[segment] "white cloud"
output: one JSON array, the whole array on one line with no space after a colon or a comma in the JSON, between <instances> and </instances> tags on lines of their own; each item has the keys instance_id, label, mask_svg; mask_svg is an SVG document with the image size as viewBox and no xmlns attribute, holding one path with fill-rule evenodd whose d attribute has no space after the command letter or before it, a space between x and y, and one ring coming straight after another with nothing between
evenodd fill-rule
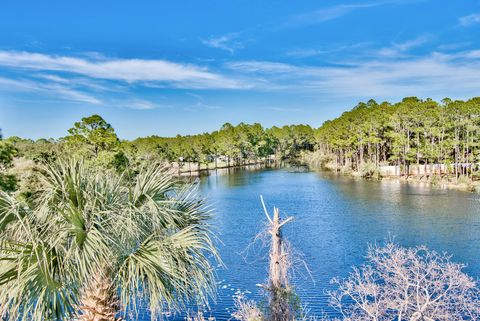
<instances>
[{"instance_id":1,"label":"white cloud","mask_svg":"<svg viewBox=\"0 0 480 321\"><path fill-rule=\"evenodd\" d=\"M439 45L437 48L440 51L447 51L458 50L469 46L473 43L469 42L458 42L454 43L448 43Z\"/></svg>"},{"instance_id":2,"label":"white cloud","mask_svg":"<svg viewBox=\"0 0 480 321\"><path fill-rule=\"evenodd\" d=\"M202 43L210 47L219 49L227 51L231 54L233 55L235 51L235 50L243 48L243 44L235 39L240 35L237 33L231 33L225 35L208 37L210 38L206 39L201 39Z\"/></svg>"},{"instance_id":3,"label":"white cloud","mask_svg":"<svg viewBox=\"0 0 480 321\"><path fill-rule=\"evenodd\" d=\"M124 104L126 108L140 110L149 110L161 108L170 108L170 106L161 106L154 103L150 101L141 99L135 99L133 100L122 103Z\"/></svg>"},{"instance_id":4,"label":"white cloud","mask_svg":"<svg viewBox=\"0 0 480 321\"><path fill-rule=\"evenodd\" d=\"M397 57L414 48L420 47L425 44L433 38L429 35L421 35L419 37L399 43L393 43L391 47L385 48L380 49L378 53L379 55L387 57Z\"/></svg>"},{"instance_id":5,"label":"white cloud","mask_svg":"<svg viewBox=\"0 0 480 321\"><path fill-rule=\"evenodd\" d=\"M460 25L466 27L475 24L480 23L480 14L472 14L470 15L464 16L459 18L459 23Z\"/></svg>"},{"instance_id":6,"label":"white cloud","mask_svg":"<svg viewBox=\"0 0 480 321\"><path fill-rule=\"evenodd\" d=\"M358 9L374 7L384 3L378 2L372 2L374 3L354 4L343 4L307 13L295 16L288 23L293 25L297 24L301 25L316 24L321 23L336 19L346 15L351 12Z\"/></svg>"},{"instance_id":7,"label":"white cloud","mask_svg":"<svg viewBox=\"0 0 480 321\"><path fill-rule=\"evenodd\" d=\"M332 20L340 18L352 12L357 10L377 7L385 5L394 4L400 5L424 1L425 0L385 0L381 1L376 1L361 3L355 3L341 4L306 13L294 16L289 19L283 27L287 27L317 24L323 23Z\"/></svg>"},{"instance_id":8,"label":"white cloud","mask_svg":"<svg viewBox=\"0 0 480 321\"><path fill-rule=\"evenodd\" d=\"M91 104L101 104L102 102L100 99L94 96L57 83L32 81L27 79L12 79L0 77L0 84L3 90L8 89L14 91L29 93L40 93L40 94L58 99L74 102L79 102Z\"/></svg>"},{"instance_id":9,"label":"white cloud","mask_svg":"<svg viewBox=\"0 0 480 321\"><path fill-rule=\"evenodd\" d=\"M258 72L265 73L283 73L292 71L297 69L295 66L284 63L264 61L238 61L236 62L231 62L226 64L227 67L234 70L246 73L254 73Z\"/></svg>"},{"instance_id":10,"label":"white cloud","mask_svg":"<svg viewBox=\"0 0 480 321\"><path fill-rule=\"evenodd\" d=\"M286 56L299 58L303 58L316 56L324 54L327 54L331 52L330 50L324 50L309 48L306 48L302 49L297 49L291 50L286 53Z\"/></svg>"},{"instance_id":11,"label":"white cloud","mask_svg":"<svg viewBox=\"0 0 480 321\"><path fill-rule=\"evenodd\" d=\"M398 55L372 55L340 60L336 58L330 65L306 65L269 61L230 61L219 67L220 72L214 74L206 69L193 66L168 63L172 75L165 75L166 70L159 71L153 70L149 73L146 66L163 66L158 60L116 59L101 58L95 59L62 57L39 54L0 51L0 66L6 66L3 78L0 76L0 90L4 92L13 91L39 94L61 100L94 104L108 104L114 100L123 108L130 108L143 110L174 107L143 99L141 93L134 90L140 86L154 88L177 87L189 85L191 89L238 89L261 92L295 94L300 98L311 97L333 100L343 98L358 100L372 97L378 99L396 99L406 96L429 96L433 98L442 98L446 96L461 97L476 96L480 91L480 49L447 54L443 53L434 53L420 57L398 54L422 45L429 37L420 37L409 41L391 45ZM206 102L193 90L186 93L197 101L188 106L182 105L177 107L187 107L193 110L206 110L223 108L213 102ZM185 68L183 75L174 74L181 69ZM120 83L123 88L108 89ZM228 84L216 84L223 79ZM129 83L136 83L130 89ZM140 70L136 70L133 66L139 66Z\"/></svg>"},{"instance_id":12,"label":"white cloud","mask_svg":"<svg viewBox=\"0 0 480 321\"><path fill-rule=\"evenodd\" d=\"M412 95L438 97L442 98L446 96L476 96L480 91L480 51L469 51L455 54L448 54L434 53L428 56L397 60L385 59L374 59L362 61L345 61L339 66L299 66L274 62L254 61L246 61L227 64L227 67L248 75L253 79L262 79L264 82L252 81L258 89L268 91L277 90L293 92L314 94L320 97L328 97L332 98L347 97L358 99L377 97L383 99L404 97Z\"/></svg>"},{"instance_id":13,"label":"white cloud","mask_svg":"<svg viewBox=\"0 0 480 321\"><path fill-rule=\"evenodd\" d=\"M267 107L264 109L268 110L280 112L301 112L304 110L300 108L296 108L280 107Z\"/></svg>"},{"instance_id":14,"label":"white cloud","mask_svg":"<svg viewBox=\"0 0 480 321\"><path fill-rule=\"evenodd\" d=\"M209 71L205 68L189 64L181 64L163 60L131 59L113 59L85 58L47 55L38 53L11 51L0 51L0 65L5 67L43 71L53 71L77 74L92 78L121 81L130 83L141 82L161 82L173 87L185 88L204 89L216 88L217 89L231 89L240 88L244 86L237 81Z\"/></svg>"},{"instance_id":15,"label":"white cloud","mask_svg":"<svg viewBox=\"0 0 480 321\"><path fill-rule=\"evenodd\" d=\"M310 48L299 48L285 52L285 56L289 57L300 58L304 58L331 54L341 52L344 54L353 50L368 46L368 45L372 43L366 42L358 42L360 43L346 44L331 44L327 47L318 49Z\"/></svg>"},{"instance_id":16,"label":"white cloud","mask_svg":"<svg viewBox=\"0 0 480 321\"><path fill-rule=\"evenodd\" d=\"M190 112L204 112L208 110L216 110L223 109L223 106L217 105L206 104L201 102L197 102L195 103L190 105L184 106L184 108L183 109Z\"/></svg>"},{"instance_id":17,"label":"white cloud","mask_svg":"<svg viewBox=\"0 0 480 321\"><path fill-rule=\"evenodd\" d=\"M425 35L423 35L414 39L405 41L406 42L398 43L394 44L394 47L401 51L406 51L411 49L422 45L429 41L430 37Z\"/></svg>"}]
</instances>

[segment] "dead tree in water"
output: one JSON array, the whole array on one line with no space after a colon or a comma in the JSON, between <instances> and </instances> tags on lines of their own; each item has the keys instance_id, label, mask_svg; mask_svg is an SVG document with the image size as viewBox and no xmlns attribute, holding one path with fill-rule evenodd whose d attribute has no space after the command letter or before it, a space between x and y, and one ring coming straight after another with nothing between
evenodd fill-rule
<instances>
[{"instance_id":1,"label":"dead tree in water","mask_svg":"<svg viewBox=\"0 0 480 321\"><path fill-rule=\"evenodd\" d=\"M291 264L290 258L284 241L282 238L282 226L292 220L292 216L281 222L278 208L274 208L273 213L273 217L270 216L261 196L262 204L269 223L268 231L271 237L269 274L268 285L265 287L269 295L268 306L269 321L285 321L294 319L294 312L291 307L292 289L289 284L288 275L288 271Z\"/></svg>"}]
</instances>

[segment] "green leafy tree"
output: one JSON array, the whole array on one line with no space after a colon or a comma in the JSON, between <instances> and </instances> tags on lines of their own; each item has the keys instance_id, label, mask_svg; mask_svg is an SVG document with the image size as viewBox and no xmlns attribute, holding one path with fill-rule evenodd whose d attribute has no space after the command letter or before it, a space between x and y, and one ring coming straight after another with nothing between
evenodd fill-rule
<instances>
[{"instance_id":1,"label":"green leafy tree","mask_svg":"<svg viewBox=\"0 0 480 321\"><path fill-rule=\"evenodd\" d=\"M100 151L110 150L118 145L119 141L112 126L108 123L99 115L93 115L89 117L84 117L80 122L76 122L72 128L68 130L70 136L66 137L67 142L76 145L86 144L90 146L95 156L97 156Z\"/></svg>"}]
</instances>

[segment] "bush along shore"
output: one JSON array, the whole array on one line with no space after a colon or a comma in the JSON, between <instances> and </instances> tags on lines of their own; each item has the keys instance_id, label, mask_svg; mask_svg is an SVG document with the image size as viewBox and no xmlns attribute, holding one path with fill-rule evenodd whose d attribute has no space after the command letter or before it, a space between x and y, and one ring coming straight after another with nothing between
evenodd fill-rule
<instances>
[{"instance_id":1,"label":"bush along shore","mask_svg":"<svg viewBox=\"0 0 480 321\"><path fill-rule=\"evenodd\" d=\"M480 193L480 181L473 176L461 175L456 175L452 165L442 164L431 164L427 167L424 165L410 165L407 173L401 166L395 165L376 165L371 162L360 163L358 170L348 166L340 166L333 161L330 155L323 154L319 151L313 152L305 152L300 155L300 161L311 169L326 171L349 177L373 180L382 180L397 181L407 183L424 184L433 187L445 189L453 189Z\"/></svg>"},{"instance_id":2,"label":"bush along shore","mask_svg":"<svg viewBox=\"0 0 480 321\"><path fill-rule=\"evenodd\" d=\"M306 165L311 169L316 170L328 171L343 176L360 179L397 181L403 183L409 183L426 185L432 187L444 189L451 189L471 192L480 193L480 181L476 175L470 175L455 173L455 168L454 164L432 164L408 165L408 169L404 169L403 165L391 165L387 164L379 165L369 161L360 163L357 168L344 165L340 167L339 163L334 161L332 155L325 154L319 150L312 152L302 152L299 158L300 162Z\"/></svg>"}]
</instances>

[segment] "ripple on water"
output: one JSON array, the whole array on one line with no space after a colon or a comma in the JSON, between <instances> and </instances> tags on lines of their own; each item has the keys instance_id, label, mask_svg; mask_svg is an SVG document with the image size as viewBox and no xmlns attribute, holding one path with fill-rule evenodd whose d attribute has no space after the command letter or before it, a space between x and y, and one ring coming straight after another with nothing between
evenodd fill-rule
<instances>
[{"instance_id":1,"label":"ripple on water","mask_svg":"<svg viewBox=\"0 0 480 321\"><path fill-rule=\"evenodd\" d=\"M377 182L359 181L337 177L324 173L290 171L289 170L238 171L229 175L212 175L201 179L201 190L215 207L216 213L213 223L222 242L218 247L226 268L218 270L219 287L217 302L212 302L204 315L213 316L218 320L230 320L233 306L233 296L238 291L246 292L248 298L262 300L257 284L266 281L267 258L265 250L258 244L246 251L247 247L264 225L264 216L259 199L262 194L269 208L277 206L281 213L294 216L296 220L285 228L285 235L303 256L311 271L311 278L299 268L293 281L297 285L300 298L311 314L319 314L329 306L326 291L333 288L329 282L335 276L345 277L354 265L361 264L369 243L382 241L391 237L404 246L424 244L437 251L446 251L454 255L454 260L468 264L467 272L476 277L480 276L480 257L477 252L480 247L480 231L479 198L474 194L461 192L430 189L426 187L388 182ZM147 313L142 313L140 320L151 320ZM171 319L183 320L184 315L177 315Z\"/></svg>"}]
</instances>

